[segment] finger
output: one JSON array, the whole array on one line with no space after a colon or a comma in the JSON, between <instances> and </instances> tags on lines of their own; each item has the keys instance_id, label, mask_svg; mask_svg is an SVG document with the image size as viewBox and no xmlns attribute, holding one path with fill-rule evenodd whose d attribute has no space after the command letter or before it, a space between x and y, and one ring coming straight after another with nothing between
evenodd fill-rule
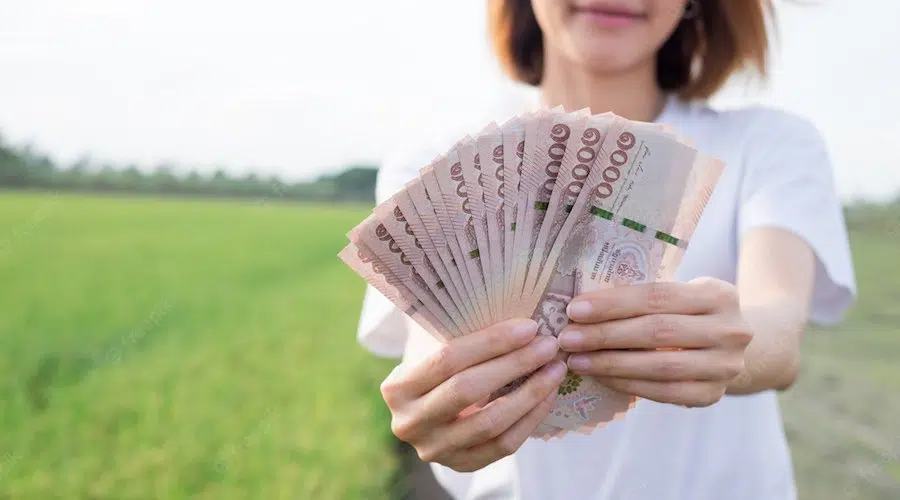
<instances>
[{"instance_id":1,"label":"finger","mask_svg":"<svg viewBox=\"0 0 900 500\"><path fill-rule=\"evenodd\" d=\"M557 395L556 390L553 391L504 432L490 441L459 454L455 469L461 472L469 472L481 469L485 466L516 452L546 417L554 405Z\"/></svg>"},{"instance_id":2,"label":"finger","mask_svg":"<svg viewBox=\"0 0 900 500\"><path fill-rule=\"evenodd\" d=\"M737 354L733 355L712 349L698 349L696 350L664 351L629 351L613 350L574 354L568 358L568 364L572 371L579 374L597 377L609 377L668 382L681 381L713 381L730 380L741 373L744 368L743 356Z\"/></svg>"},{"instance_id":3,"label":"finger","mask_svg":"<svg viewBox=\"0 0 900 500\"><path fill-rule=\"evenodd\" d=\"M630 285L595 291L575 297L567 307L567 314L571 320L580 323L595 323L644 315L661 313L682 314L702 314L714 311L720 301L721 295L732 289L724 285L711 285L711 280L685 283L663 282Z\"/></svg>"},{"instance_id":4,"label":"finger","mask_svg":"<svg viewBox=\"0 0 900 500\"><path fill-rule=\"evenodd\" d=\"M467 418L459 420L448 427L446 436L447 440L465 447L473 447L488 442L507 430L551 394L555 392L566 375L567 369L565 363L557 361L545 365L514 391L493 401L476 413Z\"/></svg>"},{"instance_id":5,"label":"finger","mask_svg":"<svg viewBox=\"0 0 900 500\"><path fill-rule=\"evenodd\" d=\"M551 362L536 372L526 381L512 392L494 400L482 409L471 413L467 416L458 418L439 433L435 433L419 445L419 454L430 461L438 461L444 463L461 450L465 450L488 442L503 433L557 390L567 371L565 364L561 362Z\"/></svg>"},{"instance_id":6,"label":"finger","mask_svg":"<svg viewBox=\"0 0 900 500\"><path fill-rule=\"evenodd\" d=\"M674 382L666 382L617 378L596 378L599 383L617 391L662 403L681 405L691 407L704 407L713 404L721 399L725 392L724 385L711 382L696 381Z\"/></svg>"},{"instance_id":7,"label":"finger","mask_svg":"<svg viewBox=\"0 0 900 500\"><path fill-rule=\"evenodd\" d=\"M455 375L421 398L414 412L421 422L447 421L455 417L466 408L518 378L528 375L551 361L558 351L556 338L548 335L540 335L527 346L515 351L474 366Z\"/></svg>"},{"instance_id":8,"label":"finger","mask_svg":"<svg viewBox=\"0 0 900 500\"><path fill-rule=\"evenodd\" d=\"M408 400L415 399L429 392L456 374L468 368L521 348L533 340L537 331L537 323L529 319L510 319L475 333L456 338L441 346L439 350L418 363L409 365L401 364L396 373L392 373L381 387L386 400L394 396Z\"/></svg>"},{"instance_id":9,"label":"finger","mask_svg":"<svg viewBox=\"0 0 900 500\"><path fill-rule=\"evenodd\" d=\"M572 324L563 329L558 337L561 349L568 352L586 352L610 349L650 349L670 347L689 348L704 348L717 346L722 340L722 326L703 316L672 314L650 314L632 318L608 321L595 324Z\"/></svg>"}]
</instances>

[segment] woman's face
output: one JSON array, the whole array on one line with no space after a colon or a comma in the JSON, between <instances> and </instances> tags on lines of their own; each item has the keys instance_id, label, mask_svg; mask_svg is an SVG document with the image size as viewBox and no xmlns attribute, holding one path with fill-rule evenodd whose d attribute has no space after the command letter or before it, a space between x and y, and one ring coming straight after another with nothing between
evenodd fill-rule
<instances>
[{"instance_id":1,"label":"woman's face","mask_svg":"<svg viewBox=\"0 0 900 500\"><path fill-rule=\"evenodd\" d=\"M616 73L625 71L653 60L657 51L673 32L684 15L687 0L532 0L532 5L538 22L544 34L545 50L556 50L567 59L595 73Z\"/></svg>"}]
</instances>

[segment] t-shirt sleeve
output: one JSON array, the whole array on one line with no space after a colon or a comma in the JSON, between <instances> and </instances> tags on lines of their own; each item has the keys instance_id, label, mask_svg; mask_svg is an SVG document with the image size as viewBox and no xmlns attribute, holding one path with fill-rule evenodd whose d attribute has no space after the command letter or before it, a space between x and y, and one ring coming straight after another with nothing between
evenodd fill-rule
<instances>
[{"instance_id":1,"label":"t-shirt sleeve","mask_svg":"<svg viewBox=\"0 0 900 500\"><path fill-rule=\"evenodd\" d=\"M357 340L365 348L377 356L392 358L402 358L409 331L405 314L376 289L370 285L367 285L357 332ZM418 170L427 164L432 156L428 156L430 152L424 151L403 155L394 155L387 158L379 170L376 183L376 203L382 203L399 191L418 174Z\"/></svg>"},{"instance_id":2,"label":"t-shirt sleeve","mask_svg":"<svg viewBox=\"0 0 900 500\"><path fill-rule=\"evenodd\" d=\"M788 230L804 239L814 252L816 259L815 280L810 312L810 321L822 324L831 324L839 322L856 297L856 285L846 227L841 203L835 187L831 161L821 134L811 123L791 115L767 111L757 116L745 144L746 151L738 219L739 234L741 238L752 228L771 227Z\"/></svg>"}]
</instances>

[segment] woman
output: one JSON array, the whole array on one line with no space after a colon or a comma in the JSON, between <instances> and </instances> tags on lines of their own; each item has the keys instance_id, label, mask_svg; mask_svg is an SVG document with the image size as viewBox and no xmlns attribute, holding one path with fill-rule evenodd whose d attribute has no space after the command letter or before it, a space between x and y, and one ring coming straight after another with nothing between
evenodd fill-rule
<instances>
[{"instance_id":1,"label":"woman","mask_svg":"<svg viewBox=\"0 0 900 500\"><path fill-rule=\"evenodd\" d=\"M700 150L725 160L727 167L699 225L674 283L638 285L576 296L567 310L572 322L553 343L536 336L533 322L513 319L441 347L369 291L359 334L364 345L381 354L404 354L404 360L382 385L382 393L392 413L394 434L413 445L455 498L718 500L784 500L796 498L791 463L775 393L792 385L798 373L801 335L807 321L837 322L856 294L844 222L825 145L816 129L801 118L761 107L720 113L703 103L737 70L750 66L764 74L767 51L766 15L771 6L763 0L499 0L490 2L490 28L499 59L515 79L539 87L544 106L611 111L631 119L666 123L694 141ZM548 412L566 366L556 360L559 349L567 353L570 370L600 378L608 386L643 398L625 417L590 435L571 435L547 442L526 438ZM384 199L417 173L419 162L388 165L379 177L379 198ZM540 368L540 372L509 396L481 408L476 403L508 382Z\"/></svg>"}]
</instances>

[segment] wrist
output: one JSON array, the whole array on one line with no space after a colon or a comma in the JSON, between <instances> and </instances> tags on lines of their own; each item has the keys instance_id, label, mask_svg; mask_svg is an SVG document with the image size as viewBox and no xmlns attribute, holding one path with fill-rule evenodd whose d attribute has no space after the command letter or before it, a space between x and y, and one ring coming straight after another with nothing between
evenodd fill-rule
<instances>
[{"instance_id":1,"label":"wrist","mask_svg":"<svg viewBox=\"0 0 900 500\"><path fill-rule=\"evenodd\" d=\"M745 370L729 382L726 393L734 395L751 394L767 390L785 390L791 387L799 374L800 366L800 340L803 328L800 324L766 321L774 315L761 311L745 312L744 316L753 328L754 337L745 351Z\"/></svg>"}]
</instances>

